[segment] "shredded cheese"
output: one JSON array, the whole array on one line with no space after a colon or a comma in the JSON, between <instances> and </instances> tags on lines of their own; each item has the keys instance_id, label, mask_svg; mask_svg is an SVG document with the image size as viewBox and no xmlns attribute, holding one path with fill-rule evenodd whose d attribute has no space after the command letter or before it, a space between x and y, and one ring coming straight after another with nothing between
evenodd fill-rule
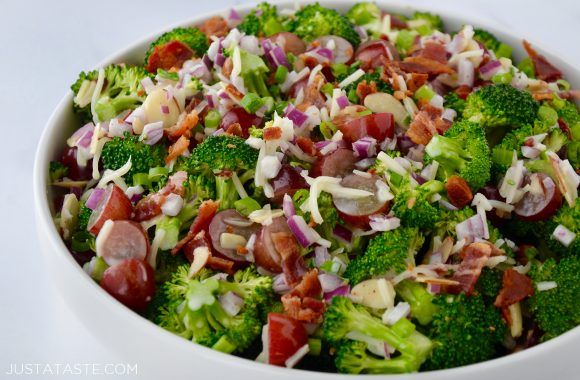
<instances>
[{"instance_id":1,"label":"shredded cheese","mask_svg":"<svg viewBox=\"0 0 580 380\"><path fill-rule=\"evenodd\" d=\"M356 81L362 77L365 73L362 69L357 69L356 71L351 74L342 81L339 84L339 88L343 88Z\"/></svg>"},{"instance_id":2,"label":"shredded cheese","mask_svg":"<svg viewBox=\"0 0 580 380\"><path fill-rule=\"evenodd\" d=\"M131 160L131 156L128 161L120 168L114 171L110 170L106 170L103 176L97 185L97 187L102 188L106 187L109 182L113 182L118 185L125 185L120 187L126 192L127 187L121 177L125 175L131 169L132 165ZM118 181L120 178L122 182Z\"/></svg>"}]
</instances>

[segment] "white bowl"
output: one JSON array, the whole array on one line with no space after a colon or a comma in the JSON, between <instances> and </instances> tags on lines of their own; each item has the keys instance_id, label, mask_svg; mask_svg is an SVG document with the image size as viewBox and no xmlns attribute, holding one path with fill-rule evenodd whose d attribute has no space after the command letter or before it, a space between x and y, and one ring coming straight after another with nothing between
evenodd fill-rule
<instances>
[{"instance_id":1,"label":"white bowl","mask_svg":"<svg viewBox=\"0 0 580 380\"><path fill-rule=\"evenodd\" d=\"M52 221L51 189L48 183L48 162L57 158L65 143L65 139L79 126L72 111L72 95L70 90L60 102L47 123L36 153L34 172L34 191L37 228L48 271L71 309L96 337L128 363L137 363L140 377L156 379L185 377L201 379L209 378L262 379L331 379L345 378L346 375L330 374L286 369L262 364L217 352L190 342L166 331L133 312L111 297L86 275L75 261L60 237ZM575 358L580 349L580 328L577 328L551 341L515 354L478 364L455 369L417 374L382 376L390 380L401 379L415 380L428 379L456 380L460 379L483 380L508 378L543 379L550 377L557 379L571 379L580 377L580 362ZM477 20L467 20L456 14L428 7L420 10L433 11L441 15L447 30L456 30L465 23L484 28L495 34L499 39L514 47L514 56L520 58L524 56L521 41L522 37ZM104 61L101 65L117 62L140 62L150 42L159 35L160 31L145 38ZM561 69L573 87L580 88L580 71L557 56L535 45L536 49L547 56L554 65ZM395 1L378 1L382 9L409 15L415 9ZM342 11L348 10L353 1L324 1L324 5ZM212 15L202 15L163 29L167 30L179 25L198 24ZM311 3L306 1L278 2L279 7L292 7L297 3ZM245 6L238 9L243 14L253 7ZM226 14L215 12L211 14Z\"/></svg>"}]
</instances>

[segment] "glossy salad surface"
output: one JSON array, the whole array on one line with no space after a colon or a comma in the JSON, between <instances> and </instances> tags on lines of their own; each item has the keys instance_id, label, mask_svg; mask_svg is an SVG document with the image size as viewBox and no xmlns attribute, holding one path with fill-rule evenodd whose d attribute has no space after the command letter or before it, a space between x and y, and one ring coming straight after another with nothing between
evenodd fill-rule
<instances>
[{"instance_id":1,"label":"glossy salad surface","mask_svg":"<svg viewBox=\"0 0 580 380\"><path fill-rule=\"evenodd\" d=\"M77 261L94 281L123 304L170 332L212 349L279 366L329 372L387 374L447 369L490 360L553 339L580 324L580 203L578 196L580 157L580 117L574 100L578 95L555 66L523 40L529 58L514 62L511 48L488 32L467 24L459 30L446 30L439 17L431 13L395 14L372 3L357 3L344 15L316 3L297 9L281 9L264 2L248 14L213 17L202 24L170 30L153 41L139 66L121 62L80 74L71 87L79 123L58 160L50 163L50 179L57 190L55 225Z\"/></svg>"}]
</instances>

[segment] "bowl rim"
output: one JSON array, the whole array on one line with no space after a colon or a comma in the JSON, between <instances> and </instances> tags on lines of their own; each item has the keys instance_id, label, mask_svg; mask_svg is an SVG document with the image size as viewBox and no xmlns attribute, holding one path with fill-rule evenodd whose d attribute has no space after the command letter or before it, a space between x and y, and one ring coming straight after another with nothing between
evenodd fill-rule
<instances>
[{"instance_id":1,"label":"bowl rim","mask_svg":"<svg viewBox=\"0 0 580 380\"><path fill-rule=\"evenodd\" d=\"M52 255L45 254L45 260L58 260L63 270L70 271L86 289L94 289L89 291L92 297L125 318L126 322L137 325L141 328L150 330L149 334L157 334L159 339L181 350L190 350L192 354L211 360L269 375L282 375L295 374L307 379L326 377L355 376L336 373L317 372L308 370L282 368L215 351L209 348L191 342L173 334L158 326L121 304L102 289L96 282L92 281L73 258L54 225L49 205L47 164L54 155L50 150L51 143L56 132L63 129L57 123L60 116L71 111L72 92L69 90L59 102L44 126L35 154L33 173L33 192L37 230L44 232L43 238L48 237ZM390 380L402 378L419 380L427 378L453 376L460 378L494 367L506 367L529 361L547 354L552 349L580 339L580 327L577 327L556 338L519 352L482 362L461 367L430 372L423 372L399 375L388 375ZM422 4L418 7L414 4L405 3L401 0L375 0L380 8L400 13L407 13L417 10L435 12L443 17L460 21L470 22L495 34L505 35L515 40L522 39L506 27L486 17L479 19L474 15L466 20L459 12L434 4ZM242 5L238 5L207 12L169 24L136 40L128 46L120 49L95 66L99 67L121 61L123 57L143 47L162 33L175 27L197 24L213 16L227 14L232 8L243 14L254 8L258 2ZM315 2L303 0L292 1L283 0L269 0L283 9ZM318 0L322 5L346 7L357 2L354 0ZM556 53L534 43L536 50L551 57L563 57L563 53ZM567 73L571 71L580 74L580 70L567 64L562 71ZM370 375L358 375L366 378Z\"/></svg>"}]
</instances>

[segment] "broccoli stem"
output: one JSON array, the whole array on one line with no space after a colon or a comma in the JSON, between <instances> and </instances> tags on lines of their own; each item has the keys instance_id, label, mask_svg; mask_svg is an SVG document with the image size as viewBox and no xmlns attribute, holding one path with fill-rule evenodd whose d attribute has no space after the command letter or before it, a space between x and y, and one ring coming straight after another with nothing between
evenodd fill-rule
<instances>
[{"instance_id":1,"label":"broccoli stem","mask_svg":"<svg viewBox=\"0 0 580 380\"><path fill-rule=\"evenodd\" d=\"M216 197L218 202L220 206L220 210L223 210L235 208L235 202L239 199L239 195L232 181L231 177L218 175L216 178Z\"/></svg>"},{"instance_id":2,"label":"broccoli stem","mask_svg":"<svg viewBox=\"0 0 580 380\"><path fill-rule=\"evenodd\" d=\"M426 151L432 158L448 168L457 171L461 170L465 164L465 160L470 158L460 142L454 139L440 135L435 135L427 146Z\"/></svg>"},{"instance_id":3,"label":"broccoli stem","mask_svg":"<svg viewBox=\"0 0 580 380\"><path fill-rule=\"evenodd\" d=\"M432 303L433 297L424 286L416 282L408 281L404 281L397 285L396 292L406 302L410 304L412 316L418 320L420 324L425 325L429 324L438 309L436 305Z\"/></svg>"},{"instance_id":4,"label":"broccoli stem","mask_svg":"<svg viewBox=\"0 0 580 380\"><path fill-rule=\"evenodd\" d=\"M227 335L223 335L212 347L214 350L229 354L233 353L237 349L237 345L230 340Z\"/></svg>"}]
</instances>

